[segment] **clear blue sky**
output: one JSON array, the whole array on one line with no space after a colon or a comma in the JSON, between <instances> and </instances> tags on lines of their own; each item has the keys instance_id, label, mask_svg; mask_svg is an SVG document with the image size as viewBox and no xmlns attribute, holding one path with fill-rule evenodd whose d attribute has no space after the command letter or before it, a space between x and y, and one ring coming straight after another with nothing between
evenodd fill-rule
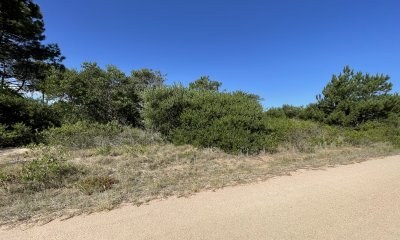
<instances>
[{"instance_id":1,"label":"clear blue sky","mask_svg":"<svg viewBox=\"0 0 400 240\"><path fill-rule=\"evenodd\" d=\"M400 90L400 0L394 0L246 0L218 0L140 0L67 0L36 0L42 10L45 21L47 41L58 43L63 53L66 57L65 66L78 69L83 61L96 61L102 66L112 63L128 73L133 69L148 68L159 70L166 74L168 79L167 83L180 82L186 84L202 75L209 75L213 79L223 82L223 88L227 90L242 90L260 95L264 99L263 103L264 107L279 106L283 104L302 105L315 101L315 95L319 93L334 73L339 73L346 64L355 69L371 73L384 73L390 75L396 91Z\"/></svg>"}]
</instances>

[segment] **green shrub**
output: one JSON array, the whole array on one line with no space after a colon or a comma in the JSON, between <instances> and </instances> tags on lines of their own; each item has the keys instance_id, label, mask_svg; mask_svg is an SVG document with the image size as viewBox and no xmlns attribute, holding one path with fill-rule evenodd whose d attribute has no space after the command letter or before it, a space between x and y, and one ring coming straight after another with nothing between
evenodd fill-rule
<instances>
[{"instance_id":1,"label":"green shrub","mask_svg":"<svg viewBox=\"0 0 400 240\"><path fill-rule=\"evenodd\" d=\"M41 133L42 141L47 144L52 145L59 145L77 149L82 148L90 148L120 145L127 144L131 145L136 144L150 144L156 142L160 142L163 140L158 135L150 132L148 132L127 126L122 126L114 122L105 124L82 122L78 122L73 124L65 124L58 128L51 128Z\"/></svg>"},{"instance_id":2,"label":"green shrub","mask_svg":"<svg viewBox=\"0 0 400 240\"><path fill-rule=\"evenodd\" d=\"M56 101L53 106L61 116L63 122L73 123L77 121L82 120L106 124L112 121L116 121L120 123L136 127L142 127L142 122L140 114L141 105L140 92L144 89L162 85L164 81L164 76L158 71L148 69L134 70L129 77L115 66L109 65L104 69L95 63L84 62L80 71L68 69L61 71L53 70L47 77L45 81L47 85L47 95L52 99Z\"/></svg>"},{"instance_id":3,"label":"green shrub","mask_svg":"<svg viewBox=\"0 0 400 240\"><path fill-rule=\"evenodd\" d=\"M298 118L303 114L304 108L302 107L298 107L286 104L285 104L281 107L268 109L265 113L266 116L271 117L280 118L284 117L293 118Z\"/></svg>"},{"instance_id":4,"label":"green shrub","mask_svg":"<svg viewBox=\"0 0 400 240\"><path fill-rule=\"evenodd\" d=\"M8 127L2 124L0 124L0 147L11 147L20 146L28 144L32 142L36 139L34 133L33 133L31 128L27 126L23 123L16 123Z\"/></svg>"},{"instance_id":5,"label":"green shrub","mask_svg":"<svg viewBox=\"0 0 400 240\"><path fill-rule=\"evenodd\" d=\"M112 146L110 145L106 145L97 149L97 154L106 156L110 154L112 150Z\"/></svg>"},{"instance_id":6,"label":"green shrub","mask_svg":"<svg viewBox=\"0 0 400 240\"><path fill-rule=\"evenodd\" d=\"M299 151L308 152L312 151L317 147L321 147L333 145L339 145L343 143L343 141L339 133L339 129L337 128L309 121L285 118L272 118L267 115L264 119L264 123L268 130L268 149L277 149L278 147L291 148L295 149Z\"/></svg>"},{"instance_id":7,"label":"green shrub","mask_svg":"<svg viewBox=\"0 0 400 240\"><path fill-rule=\"evenodd\" d=\"M391 115L387 120L375 121L369 121L360 125L356 128L347 128L344 133L345 138L346 142L352 145L368 145L381 142L386 142L398 147L400 146L400 134L399 119L398 115Z\"/></svg>"},{"instance_id":8,"label":"green shrub","mask_svg":"<svg viewBox=\"0 0 400 240\"><path fill-rule=\"evenodd\" d=\"M194 91L189 91L181 85L175 85L171 87L163 87L152 89L148 89L143 92L144 106L143 113L142 113L145 123L146 128L159 132L167 139L171 140L173 131L180 125L180 116L184 109L190 108L190 99Z\"/></svg>"},{"instance_id":9,"label":"green shrub","mask_svg":"<svg viewBox=\"0 0 400 240\"><path fill-rule=\"evenodd\" d=\"M241 92L226 93L226 92L221 93L216 91L187 89L181 86L173 86L171 87L158 88L146 91L144 95L145 104L143 113L147 126L151 129L161 132L167 139L172 141L176 144L190 144L200 147L217 147L225 151L235 153L256 153L265 148L265 129L262 120L262 108L258 101L258 97Z\"/></svg>"},{"instance_id":10,"label":"green shrub","mask_svg":"<svg viewBox=\"0 0 400 240\"><path fill-rule=\"evenodd\" d=\"M51 157L50 154L44 154L35 159L27 161L21 164L13 165L6 165L4 169L0 169L0 186L10 192L36 192L52 188L59 188L70 185L71 183L76 182L83 173L80 167L66 162L61 158Z\"/></svg>"},{"instance_id":11,"label":"green shrub","mask_svg":"<svg viewBox=\"0 0 400 240\"><path fill-rule=\"evenodd\" d=\"M49 127L59 125L58 116L47 105L34 100L22 97L17 93L9 89L0 89L0 147L6 147L21 146L36 141L36 133L41 131Z\"/></svg>"},{"instance_id":12,"label":"green shrub","mask_svg":"<svg viewBox=\"0 0 400 240\"><path fill-rule=\"evenodd\" d=\"M75 166L64 162L64 161L51 157L45 157L47 156L27 162L23 167L21 172L20 179L27 185L28 189L37 191L49 188L58 188L64 186L71 180L71 176L75 175L81 171Z\"/></svg>"},{"instance_id":13,"label":"green shrub","mask_svg":"<svg viewBox=\"0 0 400 240\"><path fill-rule=\"evenodd\" d=\"M308 120L290 119L286 117L271 117L271 112L266 112L264 116L264 122L269 132L267 140L268 149L277 149L278 147L291 148L301 151L311 151L317 147L349 145L354 146L361 146L370 145L378 143L389 143L395 146L400 146L400 119L399 114L390 113L388 119L367 121L355 127L345 127L330 125L320 122L316 122ZM305 111L308 111L312 108L306 108ZM315 110L316 116L319 114Z\"/></svg>"}]
</instances>

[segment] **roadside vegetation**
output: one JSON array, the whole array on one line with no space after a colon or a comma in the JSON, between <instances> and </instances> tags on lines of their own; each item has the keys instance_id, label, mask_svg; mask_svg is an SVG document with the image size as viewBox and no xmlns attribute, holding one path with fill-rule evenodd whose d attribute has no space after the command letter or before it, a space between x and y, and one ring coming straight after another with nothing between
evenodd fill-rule
<instances>
[{"instance_id":1,"label":"roadside vegetation","mask_svg":"<svg viewBox=\"0 0 400 240\"><path fill-rule=\"evenodd\" d=\"M372 75L354 71L347 65L340 74L332 77L314 103L301 107L287 105L264 110L257 95L240 91L230 92L220 90L222 83L203 76L186 86L181 84L165 85L165 74L149 69L134 70L128 75L112 65L102 68L95 63L83 63L81 69L67 69L62 64L63 58L57 44L43 45L44 31L40 8L30 0L18 0L0 4L1 17L8 20L1 27L0 49L2 53L0 79L0 225L25 222L46 221L56 218L114 208L124 203L142 204L151 200L174 196L186 196L202 190L213 190L228 186L265 180L274 176L289 174L299 169L314 169L362 161L368 158L400 153L400 96L392 91L392 84L386 75Z\"/></svg>"},{"instance_id":2,"label":"roadside vegetation","mask_svg":"<svg viewBox=\"0 0 400 240\"><path fill-rule=\"evenodd\" d=\"M358 162L369 158L399 153L390 143L377 143L355 147L351 144L343 143L337 145L323 146L314 143L313 136L304 143L302 134L287 135L288 141L273 153L266 152L252 155L242 154L228 154L216 148L197 148L190 145L174 145L162 139L159 135L141 130L117 126L113 123L104 125L100 128L95 124L78 123L47 130L43 133L48 142L45 144L33 145L16 153L1 152L0 169L0 224L43 223L59 217L66 218L79 214L111 209L125 203L140 205L155 199L160 199L172 196L185 197L197 192L207 190L214 190L225 187L265 180L274 176L287 175L299 169L315 169Z\"/></svg>"}]
</instances>

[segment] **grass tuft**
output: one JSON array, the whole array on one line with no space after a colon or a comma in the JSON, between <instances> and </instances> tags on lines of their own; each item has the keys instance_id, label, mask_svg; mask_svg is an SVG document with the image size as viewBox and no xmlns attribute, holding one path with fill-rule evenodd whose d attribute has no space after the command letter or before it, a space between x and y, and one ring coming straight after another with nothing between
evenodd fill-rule
<instances>
[{"instance_id":1,"label":"grass tuft","mask_svg":"<svg viewBox=\"0 0 400 240\"><path fill-rule=\"evenodd\" d=\"M77 183L77 187L83 192L86 194L90 195L94 193L99 193L111 189L112 185L113 185L119 182L118 180L112 177L108 176L93 176L81 180Z\"/></svg>"}]
</instances>

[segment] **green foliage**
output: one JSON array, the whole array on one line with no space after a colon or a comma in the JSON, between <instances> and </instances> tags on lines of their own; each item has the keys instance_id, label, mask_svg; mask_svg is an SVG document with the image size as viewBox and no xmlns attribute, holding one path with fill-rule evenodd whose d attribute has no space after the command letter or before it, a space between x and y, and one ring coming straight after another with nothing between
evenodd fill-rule
<instances>
[{"instance_id":1,"label":"green foliage","mask_svg":"<svg viewBox=\"0 0 400 240\"><path fill-rule=\"evenodd\" d=\"M269 134L268 137L268 143L269 149L275 150L279 147L283 147L289 149L294 149L303 152L311 152L317 147L335 146L343 144L343 140L339 134L339 129L337 128L314 122L296 119L282 118L274 118L267 115L264 119L264 123L268 129Z\"/></svg>"},{"instance_id":2,"label":"green foliage","mask_svg":"<svg viewBox=\"0 0 400 240\"><path fill-rule=\"evenodd\" d=\"M65 124L58 128L51 128L45 131L41 134L43 142L50 145L60 145L75 149L86 148L105 147L107 146L129 144L129 145L140 144L148 144L163 141L155 134L126 126L119 125L115 122L105 124L82 122L78 122L74 124Z\"/></svg>"},{"instance_id":3,"label":"green foliage","mask_svg":"<svg viewBox=\"0 0 400 240\"><path fill-rule=\"evenodd\" d=\"M0 92L0 124L3 124L9 126L16 123L23 123L31 128L35 131L40 131L49 127L59 124L58 117L52 109L45 104L39 102L32 99L26 98L23 97L10 90L4 90Z\"/></svg>"},{"instance_id":4,"label":"green foliage","mask_svg":"<svg viewBox=\"0 0 400 240\"><path fill-rule=\"evenodd\" d=\"M22 168L13 172L0 172L0 186L4 187L10 191L21 192L35 192L53 188L60 188L68 185L78 180L80 174L84 172L77 166L67 163L59 157L54 157L46 154L38 158L23 163Z\"/></svg>"},{"instance_id":5,"label":"green foliage","mask_svg":"<svg viewBox=\"0 0 400 240\"><path fill-rule=\"evenodd\" d=\"M194 146L209 147L217 147L229 152L249 152L251 153L258 152L264 148L265 133L262 121L262 107L254 96L242 92L226 93L219 93L215 91L201 91L190 89L177 85L177 86L158 88L146 91L144 95L145 104L143 113L149 128L160 132L168 139L177 144L193 144Z\"/></svg>"},{"instance_id":6,"label":"green foliage","mask_svg":"<svg viewBox=\"0 0 400 240\"><path fill-rule=\"evenodd\" d=\"M9 89L4 89L0 91L0 147L8 147L24 145L36 140L36 133L52 126L58 126L59 124L56 113L51 108L44 104L34 100L23 97Z\"/></svg>"},{"instance_id":7,"label":"green foliage","mask_svg":"<svg viewBox=\"0 0 400 240\"><path fill-rule=\"evenodd\" d=\"M56 44L44 44L41 42L45 39L44 32L44 25L43 18L38 5L29 0L14 0L10 1L1 1L0 6L0 17L1 21L0 28L0 63L1 67L0 74L0 88L5 88L10 87L17 88L21 90L39 90L40 81L44 79L49 66L61 67L60 62L64 59L61 55L60 50Z\"/></svg>"},{"instance_id":8,"label":"green foliage","mask_svg":"<svg viewBox=\"0 0 400 240\"><path fill-rule=\"evenodd\" d=\"M141 104L140 93L147 88L151 88L163 85L164 77L160 72L147 69L133 71L129 77L115 66L108 66L105 70L100 68L96 63L83 63L81 71L71 70L61 71L53 70L46 80L46 95L51 99L55 101L54 107L63 116L65 122L75 122L81 120L103 123L107 123L113 121L137 127L142 125L140 114Z\"/></svg>"},{"instance_id":9,"label":"green foliage","mask_svg":"<svg viewBox=\"0 0 400 240\"><path fill-rule=\"evenodd\" d=\"M109 156L112 150L112 146L110 145L106 145L101 147L97 150L97 154L107 156L108 154Z\"/></svg>"},{"instance_id":10,"label":"green foliage","mask_svg":"<svg viewBox=\"0 0 400 240\"><path fill-rule=\"evenodd\" d=\"M360 146L365 145L369 145L381 142L389 143L396 147L400 147L400 118L398 114L391 114L388 119L381 121L371 121L361 124L355 129L348 129L345 133L345 138L348 143L352 145L358 145Z\"/></svg>"},{"instance_id":11,"label":"green foliage","mask_svg":"<svg viewBox=\"0 0 400 240\"><path fill-rule=\"evenodd\" d=\"M346 127L334 126L307 120L283 118L274 118L266 115L264 121L268 129L269 134L267 140L268 149L277 149L281 147L289 149L294 149L303 152L308 152L312 151L316 148L331 146L367 146L379 143L386 143L396 147L400 147L400 118L398 114L390 114L388 119L379 121L369 121L359 125L358 127Z\"/></svg>"},{"instance_id":12,"label":"green foliage","mask_svg":"<svg viewBox=\"0 0 400 240\"><path fill-rule=\"evenodd\" d=\"M317 122L321 122L321 123L325 121L325 118L326 114L319 108L318 104L312 103L305 108L303 110L299 115L299 117L300 119L317 121Z\"/></svg>"},{"instance_id":13,"label":"green foliage","mask_svg":"<svg viewBox=\"0 0 400 240\"><path fill-rule=\"evenodd\" d=\"M133 70L130 77L136 84L136 89L139 93L140 92L146 89L151 88L160 87L164 85L165 77L160 71L156 71L151 69L148 69L144 68L146 69L137 70Z\"/></svg>"},{"instance_id":14,"label":"green foliage","mask_svg":"<svg viewBox=\"0 0 400 240\"><path fill-rule=\"evenodd\" d=\"M298 118L299 118L303 112L304 111L303 107L298 107L286 104L285 104L281 107L268 109L265 113L266 116L278 118L276 117Z\"/></svg>"},{"instance_id":15,"label":"green foliage","mask_svg":"<svg viewBox=\"0 0 400 240\"><path fill-rule=\"evenodd\" d=\"M155 131L159 132L169 140L171 140L173 130L177 128L180 124L180 116L184 109L190 107L190 95L189 91L180 85L175 85L171 87L166 87L151 89L144 91L143 96L144 101L143 116L145 123L146 128Z\"/></svg>"},{"instance_id":16,"label":"green foliage","mask_svg":"<svg viewBox=\"0 0 400 240\"><path fill-rule=\"evenodd\" d=\"M386 119L390 113L400 113L400 97L396 94L390 94L393 85L389 82L389 76L381 75L374 75L364 74L360 72L356 73L347 66L346 66L341 74L332 76L332 79L323 90L322 95L317 96L318 103L309 107L303 117L310 119L320 119L329 124L333 124L345 126L356 126L368 121ZM314 108L317 107L319 111Z\"/></svg>"},{"instance_id":17,"label":"green foliage","mask_svg":"<svg viewBox=\"0 0 400 240\"><path fill-rule=\"evenodd\" d=\"M197 80L189 84L189 89L197 90L202 91L200 90L218 91L220 87L222 84L221 82L210 80L209 76L201 76L200 79Z\"/></svg>"},{"instance_id":18,"label":"green foliage","mask_svg":"<svg viewBox=\"0 0 400 240\"><path fill-rule=\"evenodd\" d=\"M35 136L31 128L22 123L16 123L8 127L5 125L0 124L0 147L12 147L25 145L30 143L34 141L35 140Z\"/></svg>"},{"instance_id":19,"label":"green foliage","mask_svg":"<svg viewBox=\"0 0 400 240\"><path fill-rule=\"evenodd\" d=\"M20 178L24 183L28 185L28 189L37 191L49 188L58 188L63 186L68 183L72 176L80 172L76 166L66 163L61 160L51 157L46 156L39 159L36 159L25 164L21 172Z\"/></svg>"},{"instance_id":20,"label":"green foliage","mask_svg":"<svg viewBox=\"0 0 400 240\"><path fill-rule=\"evenodd\" d=\"M56 101L49 106L54 113L58 116L58 120L59 120L61 124L66 124L75 123L81 121L88 121L86 115L81 112L79 107L74 106L74 105L64 101Z\"/></svg>"},{"instance_id":21,"label":"green foliage","mask_svg":"<svg viewBox=\"0 0 400 240\"><path fill-rule=\"evenodd\" d=\"M124 73L114 66L108 66L106 70L101 69L96 63L83 63L81 71L67 70L63 72L55 71L46 79L47 88L46 95L52 99L58 101L55 107L62 113L64 113L69 123L75 120L87 120L102 123L106 123L112 121L117 121L121 123L137 126L141 124L139 111L141 106L139 104L140 100L136 88L136 82L132 79L127 77Z\"/></svg>"},{"instance_id":22,"label":"green foliage","mask_svg":"<svg viewBox=\"0 0 400 240\"><path fill-rule=\"evenodd\" d=\"M243 93L225 93L205 92L203 93L194 93L191 100L191 106L183 111L180 116L180 125L174 130L173 137L173 142L180 144L193 144L194 146L211 147L217 147L228 152L239 153L239 152L252 153L258 152L264 148L264 130L262 122L262 109L259 103Z\"/></svg>"}]
</instances>

